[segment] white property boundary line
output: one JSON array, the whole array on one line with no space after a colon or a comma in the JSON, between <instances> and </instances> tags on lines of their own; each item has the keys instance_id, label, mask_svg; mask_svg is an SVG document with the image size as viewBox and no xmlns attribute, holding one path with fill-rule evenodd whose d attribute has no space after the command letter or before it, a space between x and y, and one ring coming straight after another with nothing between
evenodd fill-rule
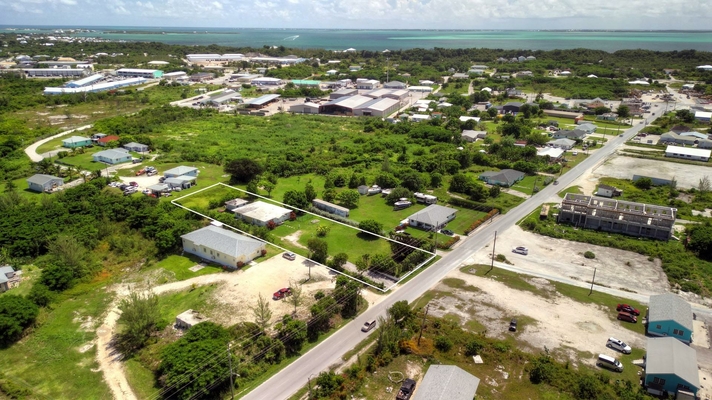
<instances>
[{"instance_id":1,"label":"white property boundary line","mask_svg":"<svg viewBox=\"0 0 712 400\"><path fill-rule=\"evenodd\" d=\"M196 194L213 188L217 186L223 186L275 203L312 215L318 218L324 219L364 233L384 239L411 248L415 250L425 252L431 256L421 263L415 268L404 275L399 280L389 287L382 289L362 280L329 267L323 264L310 260L309 261L324 267L333 272L347 277L384 293L390 290L435 258L438 254L404 243L398 242L390 238L372 233L327 217L310 212L257 194L219 182L212 185L175 199L171 200L171 204L212 221L221 222L210 217L182 205L176 202ZM229 225L224 225L235 231L259 241L277 248L288 253L290 250L267 241Z\"/></svg>"}]
</instances>

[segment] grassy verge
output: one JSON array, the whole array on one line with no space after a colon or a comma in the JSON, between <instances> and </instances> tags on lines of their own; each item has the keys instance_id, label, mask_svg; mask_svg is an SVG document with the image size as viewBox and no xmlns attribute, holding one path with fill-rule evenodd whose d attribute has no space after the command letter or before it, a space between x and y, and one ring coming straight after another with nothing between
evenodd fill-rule
<instances>
[{"instance_id":1,"label":"grassy verge","mask_svg":"<svg viewBox=\"0 0 712 400\"><path fill-rule=\"evenodd\" d=\"M201 262L199 258L192 255L188 254L184 256L171 255L143 270L144 274L153 271L161 271L156 284L161 284L173 281L180 281L204 275L222 272L222 269L216 265L209 265L195 272L188 270L192 267Z\"/></svg>"},{"instance_id":2,"label":"grassy verge","mask_svg":"<svg viewBox=\"0 0 712 400\"><path fill-rule=\"evenodd\" d=\"M557 193L561 198L564 198L567 193L582 194L583 194L582 187L580 186L571 186Z\"/></svg>"}]
</instances>

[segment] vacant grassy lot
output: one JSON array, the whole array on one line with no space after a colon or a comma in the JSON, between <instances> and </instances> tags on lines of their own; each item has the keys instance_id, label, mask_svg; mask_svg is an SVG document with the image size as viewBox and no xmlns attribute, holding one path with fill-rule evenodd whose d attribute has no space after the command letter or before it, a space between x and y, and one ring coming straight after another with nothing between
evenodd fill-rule
<instances>
[{"instance_id":1,"label":"vacant grassy lot","mask_svg":"<svg viewBox=\"0 0 712 400\"><path fill-rule=\"evenodd\" d=\"M567 188L566 188L558 193L559 196L563 198L567 193L582 194L583 194L581 186L572 186Z\"/></svg>"},{"instance_id":2,"label":"vacant grassy lot","mask_svg":"<svg viewBox=\"0 0 712 400\"><path fill-rule=\"evenodd\" d=\"M215 273L222 272L222 268L215 265L209 265L196 272L189 271L189 269L202 261L197 257L187 253L184 255L171 255L161 260L149 267L142 270L143 274L155 271L159 271L160 276L159 281L155 284L160 284L172 281L180 281L199 276Z\"/></svg>"}]
</instances>

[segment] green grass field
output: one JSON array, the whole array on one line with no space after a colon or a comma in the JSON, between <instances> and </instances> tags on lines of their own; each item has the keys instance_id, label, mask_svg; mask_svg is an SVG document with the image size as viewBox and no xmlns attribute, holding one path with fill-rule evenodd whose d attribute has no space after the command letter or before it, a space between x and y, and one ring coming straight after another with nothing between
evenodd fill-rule
<instances>
[{"instance_id":1,"label":"green grass field","mask_svg":"<svg viewBox=\"0 0 712 400\"><path fill-rule=\"evenodd\" d=\"M157 282L162 283L172 281L180 281L203 275L222 272L222 268L213 265L209 265L202 269L196 272L188 270L197 264L201 261L198 257L188 254L184 255L170 255L147 268L143 269L142 273L148 273L157 270L162 270L166 274L164 282Z\"/></svg>"},{"instance_id":2,"label":"green grass field","mask_svg":"<svg viewBox=\"0 0 712 400\"><path fill-rule=\"evenodd\" d=\"M535 185L539 187L540 189L544 187L544 181L546 177L538 176L526 176L521 180L510 187L513 189L526 194L531 195L533 194L533 190Z\"/></svg>"}]
</instances>

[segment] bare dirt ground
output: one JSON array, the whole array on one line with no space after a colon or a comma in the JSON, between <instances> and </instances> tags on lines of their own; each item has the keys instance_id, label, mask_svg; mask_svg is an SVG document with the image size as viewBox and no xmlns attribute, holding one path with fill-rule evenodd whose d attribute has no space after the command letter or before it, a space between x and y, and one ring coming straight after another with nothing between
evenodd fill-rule
<instances>
[{"instance_id":1,"label":"bare dirt ground","mask_svg":"<svg viewBox=\"0 0 712 400\"><path fill-rule=\"evenodd\" d=\"M226 325L230 325L245 321L253 321L254 317L250 307L254 306L259 295L268 299L273 316L271 322L275 323L286 314L291 314L295 308L285 300L272 301L272 294L279 289L290 285L290 280L301 282L309 276L309 261L299 256L292 262L278 255L247 269L231 273L222 273L205 275L182 281L173 282L152 288L153 293L161 294L182 290L196 286L215 284L219 285L212 298L219 306L214 308L220 312L205 315L214 321ZM129 385L121 361L122 355L115 350L112 343L120 313L118 306L121 299L129 294L129 290L145 290L143 284L135 284L130 286L121 284L113 289L119 294L111 305L102 325L97 331L97 359L105 380L113 393L115 399L125 399L132 400L136 398ZM333 288L336 274L321 266L312 263L310 280L302 285L305 302L297 310L298 315L305 315L314 300L314 294L318 291ZM361 291L362 295L369 304L374 304L384 298L369 291Z\"/></svg>"},{"instance_id":2,"label":"bare dirt ground","mask_svg":"<svg viewBox=\"0 0 712 400\"><path fill-rule=\"evenodd\" d=\"M631 179L634 174L665 179L670 179L675 178L679 188L690 188L697 187L700 179L706 176L712 176L712 168L699 165L691 165L679 163L654 160L632 158L619 155L615 155L593 171L593 176L597 178L604 177L612 177L622 179Z\"/></svg>"},{"instance_id":3,"label":"bare dirt ground","mask_svg":"<svg viewBox=\"0 0 712 400\"><path fill-rule=\"evenodd\" d=\"M648 257L635 253L621 250L541 236L523 230L517 225L497 236L496 253L503 254L513 265L535 271L589 282L596 267L596 284L618 289L622 289L641 294L657 294L671 289L659 260L648 261ZM492 247L487 246L467 260L466 264L489 264ZM526 256L513 253L512 249L518 246L526 246L530 253ZM595 255L595 259L586 259L582 254L591 250Z\"/></svg>"},{"instance_id":4,"label":"bare dirt ground","mask_svg":"<svg viewBox=\"0 0 712 400\"><path fill-rule=\"evenodd\" d=\"M517 316L526 316L526 321L522 324L524 318L520 318L520 328L515 336L533 349L540 350L548 349L553 352L565 355L576 361L581 361L591 365L595 363L594 356L600 353L619 356L605 346L607 339L612 336L623 340L635 347L645 347L645 338L641 335L624 328L611 316L611 312L597 305L579 303L569 298L557 294L553 286L543 279L533 279L529 281L548 294L548 298L525 291L515 290L489 277L481 277L455 270L447 277L460 279L473 286L472 290L464 289L454 289L443 283L438 284L434 289L453 294L432 300L430 310L433 315L440 316L455 314L466 327L469 320L475 320L484 326L486 336L501 338L513 334L508 331L508 323L511 318ZM582 353L587 353L582 359Z\"/></svg>"}]
</instances>

